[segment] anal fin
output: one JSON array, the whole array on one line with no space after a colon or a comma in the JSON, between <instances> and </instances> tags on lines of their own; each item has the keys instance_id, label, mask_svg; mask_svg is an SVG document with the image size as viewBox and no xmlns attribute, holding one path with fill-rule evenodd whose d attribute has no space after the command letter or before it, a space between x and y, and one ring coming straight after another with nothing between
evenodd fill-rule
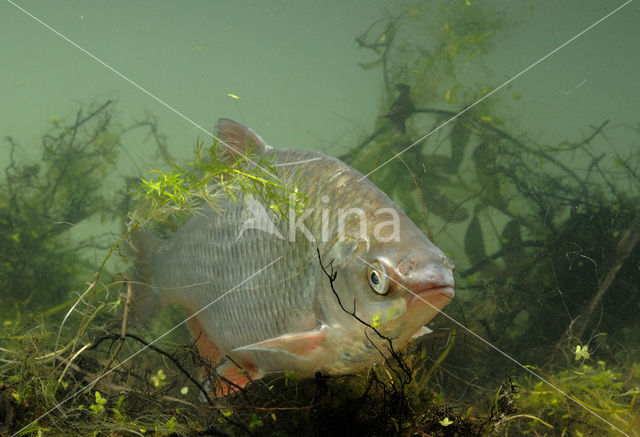
<instances>
[{"instance_id":1,"label":"anal fin","mask_svg":"<svg viewBox=\"0 0 640 437\"><path fill-rule=\"evenodd\" d=\"M213 394L224 396L234 392L240 388L244 388L247 384L255 379L260 379L263 375L259 368L252 363L247 361L244 361L239 363L229 360L215 369L222 378L222 386Z\"/></svg>"}]
</instances>

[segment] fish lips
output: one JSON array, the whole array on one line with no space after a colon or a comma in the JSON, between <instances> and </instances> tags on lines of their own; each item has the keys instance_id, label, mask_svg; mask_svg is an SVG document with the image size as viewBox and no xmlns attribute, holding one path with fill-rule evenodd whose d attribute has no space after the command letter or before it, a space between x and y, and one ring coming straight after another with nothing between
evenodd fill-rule
<instances>
[{"instance_id":1,"label":"fish lips","mask_svg":"<svg viewBox=\"0 0 640 437\"><path fill-rule=\"evenodd\" d=\"M453 283L448 284L429 284L414 291L410 291L408 295L407 308L412 308L420 305L422 303L434 307L439 310L448 304L454 295Z\"/></svg>"}]
</instances>

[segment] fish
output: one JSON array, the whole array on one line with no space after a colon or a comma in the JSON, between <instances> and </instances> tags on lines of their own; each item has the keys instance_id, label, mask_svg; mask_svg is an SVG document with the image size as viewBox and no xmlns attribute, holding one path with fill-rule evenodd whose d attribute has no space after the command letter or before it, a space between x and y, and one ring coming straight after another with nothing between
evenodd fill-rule
<instances>
[{"instance_id":1,"label":"fish","mask_svg":"<svg viewBox=\"0 0 640 437\"><path fill-rule=\"evenodd\" d=\"M159 238L140 228L133 233L132 242L136 255L136 275L140 285L134 293L134 307L151 317L164 305L181 305L190 317L187 324L202 357L214 365L218 374L231 384L219 394L226 395L256 379L283 372L292 372L300 377L353 374L383 359L385 337L392 340L395 350L400 350L414 339L430 331L424 326L449 303L454 295L453 264L385 193L344 162L316 151L292 148L273 148L252 130L232 120L219 119L216 126L217 135L231 150L226 159L233 160L250 151L268 160L277 177L288 187L297 186L307 197L303 211L284 220L271 216L269 206L250 196L235 200L223 198L215 210L204 202L170 238ZM325 269L335 272L333 280L328 279Z\"/></svg>"}]
</instances>

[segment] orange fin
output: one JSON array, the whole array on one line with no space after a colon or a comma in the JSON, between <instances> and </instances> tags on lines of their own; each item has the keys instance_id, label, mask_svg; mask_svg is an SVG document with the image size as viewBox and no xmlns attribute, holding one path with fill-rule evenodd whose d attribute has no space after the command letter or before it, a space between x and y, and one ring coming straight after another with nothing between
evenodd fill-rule
<instances>
[{"instance_id":1,"label":"orange fin","mask_svg":"<svg viewBox=\"0 0 640 437\"><path fill-rule=\"evenodd\" d=\"M256 379L260 379L263 375L259 368L252 363L247 361L243 361L239 363L229 360L216 369L217 373L223 378L222 387L214 394L224 396L234 392L239 388L243 388L250 382Z\"/></svg>"},{"instance_id":2,"label":"orange fin","mask_svg":"<svg viewBox=\"0 0 640 437\"><path fill-rule=\"evenodd\" d=\"M235 352L248 351L260 351L283 352L293 355L300 358L309 358L315 352L322 348L322 344L326 339L327 334L329 327L323 324L314 330L295 333L291 333L234 349Z\"/></svg>"},{"instance_id":3,"label":"orange fin","mask_svg":"<svg viewBox=\"0 0 640 437\"><path fill-rule=\"evenodd\" d=\"M200 354L203 358L211 360L211 364L215 364L220 361L221 353L218 347L211 341L202 327L196 318L192 318L187 321L189 330L196 341L196 345Z\"/></svg>"},{"instance_id":4,"label":"orange fin","mask_svg":"<svg viewBox=\"0 0 640 437\"><path fill-rule=\"evenodd\" d=\"M242 156L253 152L262 155L273 148L266 143L261 137L252 130L234 121L227 119L218 119L216 126L216 132L220 138L228 147L221 145L220 149L223 153L222 157L224 161L233 162Z\"/></svg>"}]
</instances>

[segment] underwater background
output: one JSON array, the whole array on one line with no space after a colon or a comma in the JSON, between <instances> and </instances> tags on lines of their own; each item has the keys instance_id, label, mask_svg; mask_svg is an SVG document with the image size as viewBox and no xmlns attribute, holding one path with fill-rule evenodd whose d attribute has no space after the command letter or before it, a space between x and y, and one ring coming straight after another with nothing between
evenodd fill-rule
<instances>
[{"instance_id":1,"label":"underwater background","mask_svg":"<svg viewBox=\"0 0 640 437\"><path fill-rule=\"evenodd\" d=\"M0 435L155 435L336 434L387 435L640 435L640 153L640 5L634 1L368 1L150 2L0 1L0 330ZM132 262L124 249L116 247L136 195L136 180L150 178L150 170L192 163L197 137L208 143L215 120L221 116L249 125L273 146L312 149L343 159L381 187L455 263L456 298L444 311L459 324L439 315L429 326L433 334L408 348L402 357L415 373L407 384L382 367L358 377L303 381L290 374L273 382L273 389L253 388L243 398L205 402L194 384L199 375L185 330L157 345L167 356L150 349L133 365L69 398L116 361L141 349L135 338L119 343L127 290L117 273L130 271ZM140 339L149 342L173 325L157 323ZM409 101L394 118L388 112L406 88ZM414 143L401 157L377 168ZM62 400L65 405L44 416Z\"/></svg>"}]
</instances>

